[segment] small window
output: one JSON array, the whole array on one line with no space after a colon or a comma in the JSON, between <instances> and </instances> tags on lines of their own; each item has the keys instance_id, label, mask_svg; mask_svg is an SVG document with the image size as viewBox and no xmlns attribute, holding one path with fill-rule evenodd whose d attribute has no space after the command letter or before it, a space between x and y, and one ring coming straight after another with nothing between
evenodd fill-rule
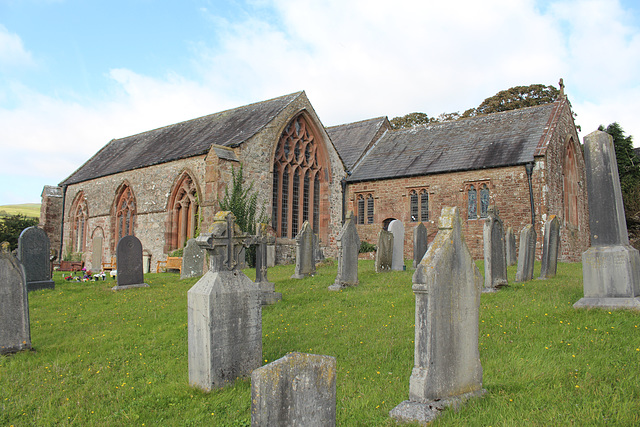
<instances>
[{"instance_id":1,"label":"small window","mask_svg":"<svg viewBox=\"0 0 640 427\"><path fill-rule=\"evenodd\" d=\"M476 219L477 217L477 193L475 188L472 184L468 190L468 219Z\"/></svg>"},{"instance_id":2,"label":"small window","mask_svg":"<svg viewBox=\"0 0 640 427\"><path fill-rule=\"evenodd\" d=\"M357 202L357 223L360 224L364 224L365 207L365 203L363 195L358 195Z\"/></svg>"},{"instance_id":3,"label":"small window","mask_svg":"<svg viewBox=\"0 0 640 427\"><path fill-rule=\"evenodd\" d=\"M485 218L486 218L488 214L489 200L489 190L486 184L483 184L480 191L480 217Z\"/></svg>"},{"instance_id":4,"label":"small window","mask_svg":"<svg viewBox=\"0 0 640 427\"><path fill-rule=\"evenodd\" d=\"M416 191L412 190L410 193L410 214L411 222L417 222L418 220L418 195Z\"/></svg>"},{"instance_id":5,"label":"small window","mask_svg":"<svg viewBox=\"0 0 640 427\"><path fill-rule=\"evenodd\" d=\"M367 198L367 223L369 224L373 224L374 220L374 200L372 195L368 193Z\"/></svg>"},{"instance_id":6,"label":"small window","mask_svg":"<svg viewBox=\"0 0 640 427\"><path fill-rule=\"evenodd\" d=\"M423 189L420 193L420 221L424 222L428 221L428 195L427 191Z\"/></svg>"}]
</instances>

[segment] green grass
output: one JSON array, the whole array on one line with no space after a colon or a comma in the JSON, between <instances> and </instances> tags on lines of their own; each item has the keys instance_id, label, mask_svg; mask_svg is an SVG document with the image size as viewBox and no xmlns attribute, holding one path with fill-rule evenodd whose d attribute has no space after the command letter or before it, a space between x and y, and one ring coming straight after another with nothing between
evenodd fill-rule
<instances>
[{"instance_id":1,"label":"green grass","mask_svg":"<svg viewBox=\"0 0 640 427\"><path fill-rule=\"evenodd\" d=\"M11 215L22 214L26 216L31 217L39 218L40 214L40 203L29 203L27 204L4 205L0 205L0 215Z\"/></svg>"},{"instance_id":2,"label":"green grass","mask_svg":"<svg viewBox=\"0 0 640 427\"><path fill-rule=\"evenodd\" d=\"M33 351L0 358L0 425L196 425L245 426L250 424L250 380L243 379L228 387L208 394L188 386L186 293L197 279L180 280L174 273L148 274L145 279L152 287L111 293L113 282L75 283L61 281L56 272L56 289L33 292L29 294ZM581 264L559 264L557 278L518 284L481 297L480 352L487 395L470 402L457 412L447 410L433 425L640 425L640 312L572 309L572 304L582 296ZM326 289L335 280L336 266L331 262L319 268L317 276L301 280L290 279L294 266L279 266L269 270L269 277L283 295L283 301L263 309L263 357L266 364L294 350L337 357L337 422L343 426L393 426L387 412L408 397L409 378L413 364L414 298L411 288L411 271L374 274L372 261L360 261L360 285L337 293ZM508 276L513 280L516 270L511 266Z\"/></svg>"}]
</instances>

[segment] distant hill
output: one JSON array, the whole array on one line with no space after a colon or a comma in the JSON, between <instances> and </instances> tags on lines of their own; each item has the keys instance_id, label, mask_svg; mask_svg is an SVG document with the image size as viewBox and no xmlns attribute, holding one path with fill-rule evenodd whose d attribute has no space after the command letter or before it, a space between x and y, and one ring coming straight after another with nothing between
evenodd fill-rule
<instances>
[{"instance_id":1,"label":"distant hill","mask_svg":"<svg viewBox=\"0 0 640 427\"><path fill-rule=\"evenodd\" d=\"M26 203L28 204L4 205L0 205L0 216L5 215L11 215L22 214L31 217L39 218L40 212L40 203Z\"/></svg>"}]
</instances>

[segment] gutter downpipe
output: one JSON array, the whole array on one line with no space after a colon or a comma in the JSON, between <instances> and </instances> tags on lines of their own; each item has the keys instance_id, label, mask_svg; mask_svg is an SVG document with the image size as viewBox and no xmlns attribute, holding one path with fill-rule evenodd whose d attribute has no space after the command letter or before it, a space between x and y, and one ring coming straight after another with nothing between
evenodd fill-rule
<instances>
[{"instance_id":1,"label":"gutter downpipe","mask_svg":"<svg viewBox=\"0 0 640 427\"><path fill-rule=\"evenodd\" d=\"M525 164L525 169L527 174L529 191L530 198L531 216L531 223L535 228L535 209L533 193L532 184L532 174L534 167L534 162L530 162Z\"/></svg>"},{"instance_id":2,"label":"gutter downpipe","mask_svg":"<svg viewBox=\"0 0 640 427\"><path fill-rule=\"evenodd\" d=\"M64 236L64 228L65 208L65 204L67 188L67 185L64 185L63 188L62 207L61 220L60 245L58 257L59 260L62 260L62 255Z\"/></svg>"}]
</instances>

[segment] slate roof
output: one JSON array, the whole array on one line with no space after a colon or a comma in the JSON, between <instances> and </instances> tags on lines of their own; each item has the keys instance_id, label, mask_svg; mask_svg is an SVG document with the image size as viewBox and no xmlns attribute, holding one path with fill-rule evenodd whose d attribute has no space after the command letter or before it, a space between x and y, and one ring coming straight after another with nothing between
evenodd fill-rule
<instances>
[{"instance_id":1,"label":"slate roof","mask_svg":"<svg viewBox=\"0 0 640 427\"><path fill-rule=\"evenodd\" d=\"M288 105L305 92L298 92L292 94L194 119L127 137L112 140L63 182L59 185L69 185L117 173L204 154L215 144L226 147L236 147L257 133L272 120Z\"/></svg>"},{"instance_id":2,"label":"slate roof","mask_svg":"<svg viewBox=\"0 0 640 427\"><path fill-rule=\"evenodd\" d=\"M386 116L372 119L330 127L326 128L327 132L343 161L347 170L351 170L363 154L375 140L379 138L379 134L385 129Z\"/></svg>"},{"instance_id":3,"label":"slate roof","mask_svg":"<svg viewBox=\"0 0 640 427\"><path fill-rule=\"evenodd\" d=\"M347 181L353 182L384 179L517 165L533 161L534 157L547 142L550 129L554 130L559 101L553 103L439 124L392 131L386 133L363 158Z\"/></svg>"}]
</instances>

